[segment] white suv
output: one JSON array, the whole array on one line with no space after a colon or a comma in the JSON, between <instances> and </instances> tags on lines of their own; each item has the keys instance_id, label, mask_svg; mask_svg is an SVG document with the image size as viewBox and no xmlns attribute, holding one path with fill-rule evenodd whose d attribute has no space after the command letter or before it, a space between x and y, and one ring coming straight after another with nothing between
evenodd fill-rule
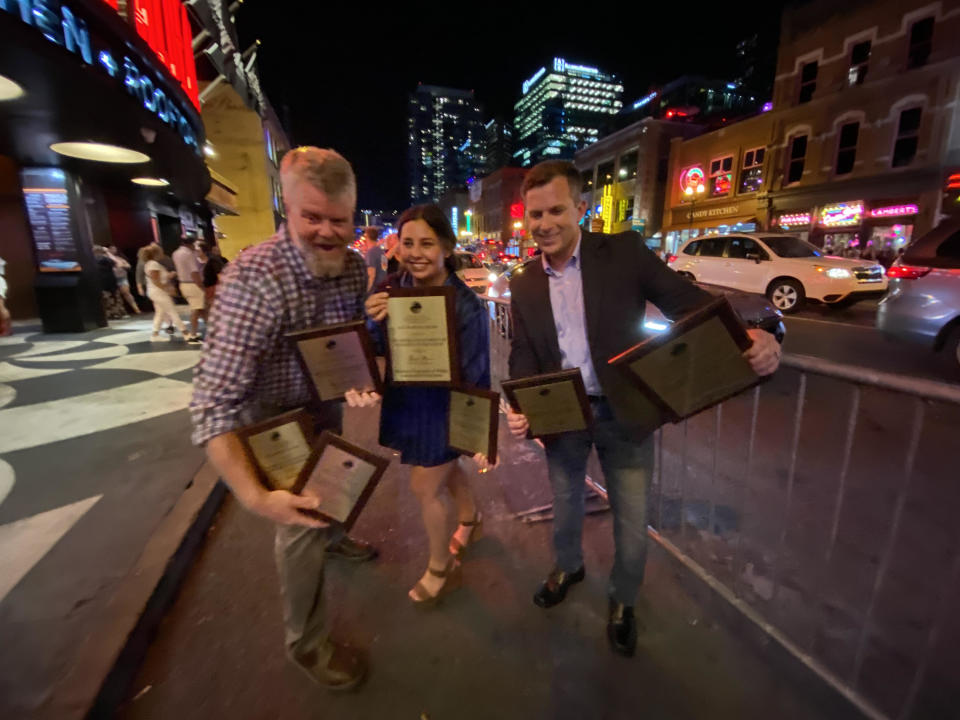
<instances>
[{"instance_id":1,"label":"white suv","mask_svg":"<svg viewBox=\"0 0 960 720\"><path fill-rule=\"evenodd\" d=\"M693 239L685 243L677 254L669 256L668 265L679 273L699 282L729 287L753 293L765 294L780 312L789 313L800 310L806 298L832 305L848 305L865 298L882 296L888 287L884 266L872 261L847 259L825 255L813 245L795 236L772 233L745 234L715 235Z\"/></svg>"}]
</instances>

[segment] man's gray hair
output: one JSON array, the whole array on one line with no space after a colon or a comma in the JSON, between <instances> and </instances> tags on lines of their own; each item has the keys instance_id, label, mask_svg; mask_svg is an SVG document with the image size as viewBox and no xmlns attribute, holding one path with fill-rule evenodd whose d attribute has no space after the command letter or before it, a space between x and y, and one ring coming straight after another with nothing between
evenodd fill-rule
<instances>
[{"instance_id":1,"label":"man's gray hair","mask_svg":"<svg viewBox=\"0 0 960 720\"><path fill-rule=\"evenodd\" d=\"M283 193L288 196L298 182L305 181L328 196L349 198L352 205L356 203L357 192L355 175L349 162L333 149L326 149L310 146L302 146L291 150L284 155L280 170Z\"/></svg>"}]
</instances>

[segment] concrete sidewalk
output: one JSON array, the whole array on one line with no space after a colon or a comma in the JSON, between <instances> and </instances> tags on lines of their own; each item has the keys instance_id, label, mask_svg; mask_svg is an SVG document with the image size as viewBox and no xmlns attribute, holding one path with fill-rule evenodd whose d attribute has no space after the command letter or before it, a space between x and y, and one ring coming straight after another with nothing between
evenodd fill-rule
<instances>
[{"instance_id":1,"label":"concrete sidewalk","mask_svg":"<svg viewBox=\"0 0 960 720\"><path fill-rule=\"evenodd\" d=\"M609 513L587 518L585 537L587 580L572 590L565 603L546 612L534 606L530 598L551 565L550 524L524 525L512 514L548 496L541 451L530 443L516 443L501 429L501 468L474 481L486 519L486 536L467 556L464 588L435 610L422 612L411 606L405 594L426 566L426 543L415 500L407 487L408 471L394 461L354 531L381 548L380 560L357 567L330 561L326 591L336 636L369 649L373 672L359 692L334 696L312 686L284 657L279 595L272 553L272 528L228 498L119 715L123 718L345 718L428 718L432 720L472 718L841 718L857 717L855 711L771 647L763 650L719 621L723 611L683 578L690 576L663 552L652 547L647 581L637 614L646 627L635 659L615 657L606 642L606 579L613 555ZM370 448L376 447L376 411L348 411L345 436Z\"/></svg>"},{"instance_id":2,"label":"concrete sidewalk","mask_svg":"<svg viewBox=\"0 0 960 720\"><path fill-rule=\"evenodd\" d=\"M110 327L82 334L43 335L38 325L18 324L12 337L0 338L0 718L83 718L196 513L206 500L216 479L207 476L191 486L203 462L203 454L189 444L189 423L185 409L190 397L192 367L200 354L198 348L178 341L150 342L150 321L143 319L111 323Z\"/></svg>"}]
</instances>

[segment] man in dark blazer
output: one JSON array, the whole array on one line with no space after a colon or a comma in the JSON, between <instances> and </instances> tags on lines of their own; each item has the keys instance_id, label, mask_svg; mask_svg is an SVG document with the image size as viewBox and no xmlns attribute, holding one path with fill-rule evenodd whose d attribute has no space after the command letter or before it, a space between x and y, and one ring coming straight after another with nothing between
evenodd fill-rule
<instances>
[{"instance_id":1,"label":"man in dark blazer","mask_svg":"<svg viewBox=\"0 0 960 720\"><path fill-rule=\"evenodd\" d=\"M585 578L581 545L586 464L591 447L597 448L613 514L615 557L610 579L608 637L614 651L627 656L634 654L637 635L633 606L645 573L647 484L653 469L652 431L658 426L658 412L606 361L643 339L643 318L647 299L670 318L676 318L710 301L712 297L667 267L644 244L637 232L608 235L587 232L579 227L587 206L579 199L580 175L572 163L551 160L533 167L524 180L525 225L542 252L512 278L510 286L514 334L509 362L511 379L579 367L594 414L594 425L587 431L566 433L543 441L554 498L554 534L555 566L533 600L544 609L562 602L569 587ZM749 330L754 343L744 356L759 375L771 374L779 364L780 348L773 336L761 330ZM507 419L514 436L523 437L529 426L525 416L510 412Z\"/></svg>"}]
</instances>

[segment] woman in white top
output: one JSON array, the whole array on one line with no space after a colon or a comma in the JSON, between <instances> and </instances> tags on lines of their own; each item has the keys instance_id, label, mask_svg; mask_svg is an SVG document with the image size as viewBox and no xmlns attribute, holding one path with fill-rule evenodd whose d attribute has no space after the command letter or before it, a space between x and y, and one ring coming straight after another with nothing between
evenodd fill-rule
<instances>
[{"instance_id":1,"label":"woman in white top","mask_svg":"<svg viewBox=\"0 0 960 720\"><path fill-rule=\"evenodd\" d=\"M156 245L150 245L140 249L146 262L145 267L145 273L147 281L147 296L153 304L155 309L155 314L151 339L156 341L161 339L159 331L163 322L164 317L168 317L185 338L188 336L185 326L176 309L171 294L173 273L169 272L159 261L162 256L162 249Z\"/></svg>"}]
</instances>

